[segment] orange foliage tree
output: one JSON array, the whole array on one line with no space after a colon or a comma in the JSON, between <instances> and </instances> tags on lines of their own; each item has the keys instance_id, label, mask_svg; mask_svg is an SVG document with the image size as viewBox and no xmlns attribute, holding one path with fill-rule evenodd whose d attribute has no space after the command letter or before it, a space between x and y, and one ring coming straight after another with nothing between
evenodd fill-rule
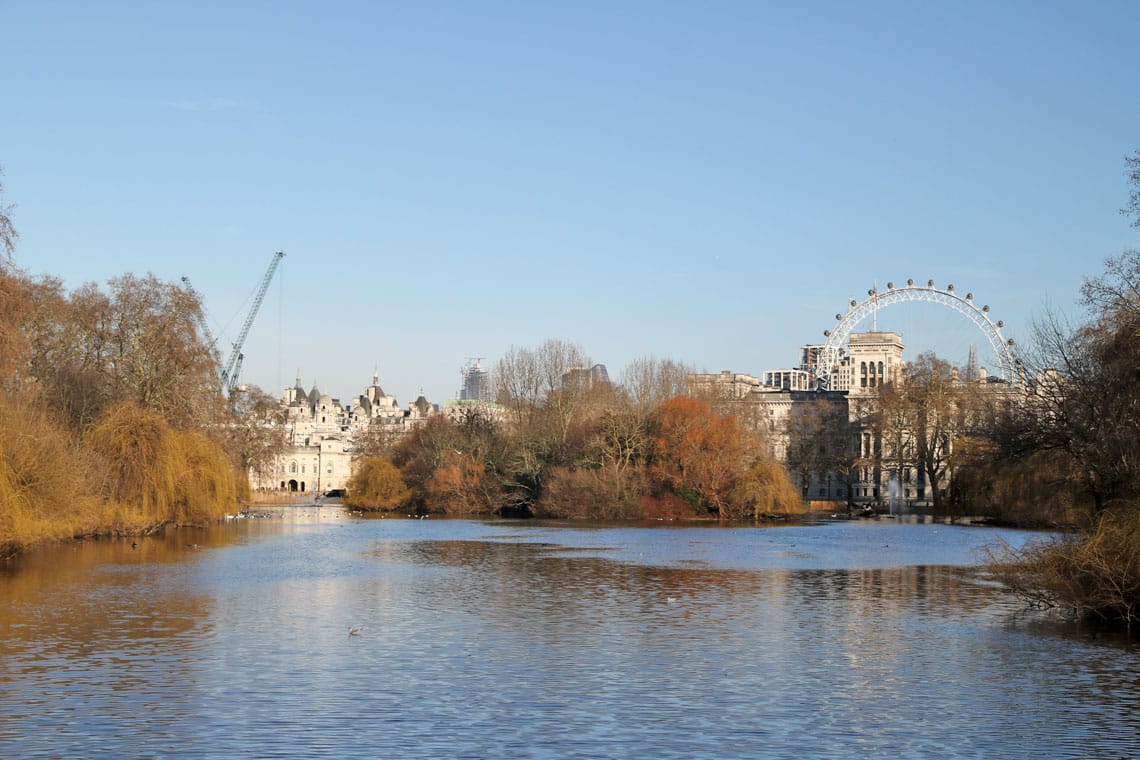
<instances>
[{"instance_id":1,"label":"orange foliage tree","mask_svg":"<svg viewBox=\"0 0 1140 760\"><path fill-rule=\"evenodd\" d=\"M735 416L717 414L707 402L689 397L677 397L665 401L658 414L651 471L657 481L687 500L712 512L722 519L758 514L760 504L765 512L788 511L796 502L794 490L782 468L768 466L761 439L742 428Z\"/></svg>"},{"instance_id":2,"label":"orange foliage tree","mask_svg":"<svg viewBox=\"0 0 1140 760\"><path fill-rule=\"evenodd\" d=\"M500 491L496 478L488 473L486 464L468 454L457 451L449 451L444 454L440 464L431 475L426 485L426 495L430 504L448 514L490 514L497 506L497 497Z\"/></svg>"}]
</instances>

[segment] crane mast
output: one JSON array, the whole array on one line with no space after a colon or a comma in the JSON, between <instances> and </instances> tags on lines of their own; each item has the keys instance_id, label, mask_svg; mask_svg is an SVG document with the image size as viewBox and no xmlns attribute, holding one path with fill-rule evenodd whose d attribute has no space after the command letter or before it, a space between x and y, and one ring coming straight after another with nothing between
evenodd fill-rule
<instances>
[{"instance_id":1,"label":"crane mast","mask_svg":"<svg viewBox=\"0 0 1140 760\"><path fill-rule=\"evenodd\" d=\"M204 302L201 296L194 288L188 276L182 276L181 280L186 288L198 301L199 305L199 309L195 317L196 324L201 332L203 337L207 342L208 348L213 355L216 340L208 326L205 316Z\"/></svg>"},{"instance_id":2,"label":"crane mast","mask_svg":"<svg viewBox=\"0 0 1140 760\"><path fill-rule=\"evenodd\" d=\"M276 270L285 253L279 250L274 255L260 285L259 289L239 334L233 345L233 349L226 364L221 373L221 384L227 393L233 390L237 383L243 359L242 349L247 336Z\"/></svg>"}]
</instances>

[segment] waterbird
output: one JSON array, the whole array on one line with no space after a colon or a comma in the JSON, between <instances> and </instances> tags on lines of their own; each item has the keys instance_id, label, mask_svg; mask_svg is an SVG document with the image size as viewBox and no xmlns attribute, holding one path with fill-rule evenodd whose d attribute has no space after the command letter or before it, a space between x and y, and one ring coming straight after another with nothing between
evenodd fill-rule
<instances>
[{"instance_id":1,"label":"waterbird","mask_svg":"<svg viewBox=\"0 0 1140 760\"><path fill-rule=\"evenodd\" d=\"M362 629L361 628L349 626L348 629L348 636L355 636L359 635Z\"/></svg>"}]
</instances>

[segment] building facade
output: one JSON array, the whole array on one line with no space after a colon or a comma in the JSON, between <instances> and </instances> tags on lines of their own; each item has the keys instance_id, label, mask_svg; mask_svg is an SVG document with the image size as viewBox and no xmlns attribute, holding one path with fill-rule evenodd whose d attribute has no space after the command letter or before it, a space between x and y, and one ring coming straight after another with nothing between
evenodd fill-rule
<instances>
[{"instance_id":1,"label":"building facade","mask_svg":"<svg viewBox=\"0 0 1140 760\"><path fill-rule=\"evenodd\" d=\"M745 426L761 434L771 456L788 465L790 449L797 445L795 430L808 428L808 417L814 415L816 445L829 447L831 467L797 471L795 467L788 468L803 497L810 501L848 503L892 508L920 507L931 503L933 486L913 463L912 451L901 450L909 441L883 434L874 423L880 392L890 385L903 382L904 344L900 333L877 331L851 334L847 350L832 373L829 391L811 390L818 347L804 346L799 369L766 371L759 377L727 371L689 376L690 394L709 400L719 411L735 414ZM985 370L980 368L975 381L988 388Z\"/></svg>"},{"instance_id":2,"label":"building facade","mask_svg":"<svg viewBox=\"0 0 1140 760\"><path fill-rule=\"evenodd\" d=\"M439 412L439 407L428 402L422 394L406 408L400 408L395 397L385 393L379 383L378 374L374 374L371 384L349 405L320 391L315 385L306 393L299 377L293 387L284 390L280 400L286 449L261 473L250 473L251 490L263 492L272 491L323 494L344 489L353 472L353 457L363 436L397 439Z\"/></svg>"}]
</instances>

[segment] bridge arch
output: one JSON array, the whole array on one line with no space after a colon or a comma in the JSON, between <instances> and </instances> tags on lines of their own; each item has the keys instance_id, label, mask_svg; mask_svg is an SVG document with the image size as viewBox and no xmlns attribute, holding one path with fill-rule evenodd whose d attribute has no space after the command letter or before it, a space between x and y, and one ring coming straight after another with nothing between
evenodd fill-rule
<instances>
[{"instance_id":1,"label":"bridge arch","mask_svg":"<svg viewBox=\"0 0 1140 760\"><path fill-rule=\"evenodd\" d=\"M824 333L827 342L820 348L815 367L815 378L817 387L824 389L829 387L832 370L838 365L852 332L857 325L880 309L900 303L921 302L934 303L953 310L966 317L986 338L999 363L999 372L1003 380L1012 384L1018 378L1020 365L1013 352L1014 341L1001 335L1004 322L991 320L989 305L976 306L972 292L961 297L952 284L941 290L932 279L924 286L908 280L905 286L897 286L892 282L887 283L886 291L880 291L877 286L868 290L868 298L861 302L852 298L846 313L836 314L837 325Z\"/></svg>"}]
</instances>

